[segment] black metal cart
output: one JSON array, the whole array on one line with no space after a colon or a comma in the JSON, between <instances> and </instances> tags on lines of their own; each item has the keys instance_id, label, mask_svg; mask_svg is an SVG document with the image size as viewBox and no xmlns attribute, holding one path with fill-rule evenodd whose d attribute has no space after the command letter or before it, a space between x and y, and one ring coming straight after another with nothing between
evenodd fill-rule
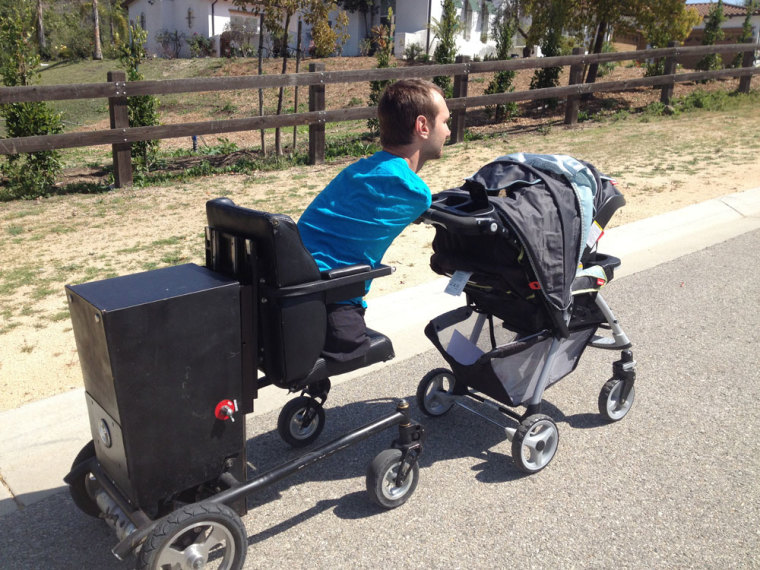
<instances>
[{"instance_id":1,"label":"black metal cart","mask_svg":"<svg viewBox=\"0 0 760 570\"><path fill-rule=\"evenodd\" d=\"M320 354L325 335L326 303L363 295L365 280L389 274L392 268L357 266L321 274L302 244L295 223L287 216L249 210L223 198L207 202L206 267L188 264L66 287L85 388L92 438L75 459L66 480L75 504L88 515L104 518L115 530L120 541L112 551L121 559L135 551L138 568L241 568L246 554L246 534L240 517L247 512L246 497L282 478L388 428L398 425L398 437L369 464L366 483L370 498L384 509L402 505L415 490L419 475L418 460L425 430L410 418L409 405L402 399L393 412L248 481L246 477L245 420L261 387L271 384L301 394L282 409L277 430L285 441L298 448L315 441L325 424L324 404L330 388L330 377L394 358L391 340L370 330L371 347L367 355L344 363L325 359Z\"/></svg>"}]
</instances>

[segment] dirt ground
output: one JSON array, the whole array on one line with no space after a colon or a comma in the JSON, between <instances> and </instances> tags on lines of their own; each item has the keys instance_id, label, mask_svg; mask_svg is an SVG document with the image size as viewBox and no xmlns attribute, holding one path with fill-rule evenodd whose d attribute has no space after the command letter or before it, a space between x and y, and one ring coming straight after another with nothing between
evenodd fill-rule
<instances>
[{"instance_id":1,"label":"dirt ground","mask_svg":"<svg viewBox=\"0 0 760 570\"><path fill-rule=\"evenodd\" d=\"M0 412L83 385L63 288L66 283L79 283L189 262L204 264L204 203L222 194L247 207L282 211L296 217L314 195L350 161L344 160L329 164L261 173L207 177L192 182L137 189L123 189L97 194L77 194L3 204L0 220L2 272L0 299ZM628 203L613 219L612 225L619 225L723 195L756 187L760 180L760 150L755 133L760 132L760 113L728 113L701 113L632 125L626 121L568 129L559 125L518 135L516 127L502 136L446 147L443 159L427 164L420 174L434 192L459 185L464 177L494 158L515 151L567 154L589 161L618 180ZM383 262L396 267L394 275L375 282L369 299L437 278L428 267L433 230L425 225L412 225L393 243Z\"/></svg>"}]
</instances>

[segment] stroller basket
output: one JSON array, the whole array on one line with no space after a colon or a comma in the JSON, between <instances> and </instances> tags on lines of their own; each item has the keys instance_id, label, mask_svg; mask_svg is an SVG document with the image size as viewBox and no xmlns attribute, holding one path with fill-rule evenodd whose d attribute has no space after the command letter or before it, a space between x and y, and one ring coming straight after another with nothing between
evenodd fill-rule
<instances>
[{"instance_id":1,"label":"stroller basket","mask_svg":"<svg viewBox=\"0 0 760 570\"><path fill-rule=\"evenodd\" d=\"M477 311L470 307L461 307L433 319L424 330L426 334L450 365L456 377L466 379L468 386L498 401L511 406L523 405L531 400L539 387L539 379L546 365L554 337L548 330L526 336L522 336L509 329L505 323L495 323L492 315ZM555 383L573 371L598 326L594 325L571 331L568 337L560 339L557 352L552 360L546 387ZM464 384L456 384L460 388L464 388Z\"/></svg>"}]
</instances>

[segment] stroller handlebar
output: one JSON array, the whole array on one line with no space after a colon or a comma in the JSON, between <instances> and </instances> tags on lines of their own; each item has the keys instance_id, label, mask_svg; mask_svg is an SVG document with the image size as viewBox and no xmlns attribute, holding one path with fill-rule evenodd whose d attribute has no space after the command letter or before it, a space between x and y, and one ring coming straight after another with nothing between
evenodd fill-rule
<instances>
[{"instance_id":1,"label":"stroller handlebar","mask_svg":"<svg viewBox=\"0 0 760 570\"><path fill-rule=\"evenodd\" d=\"M493 207L484 210L474 211L467 211L466 204L457 206L448 206L442 201L432 203L433 205L420 216L420 221L433 225L438 225L461 234L477 235L486 234L494 234L506 231L502 223L496 215Z\"/></svg>"}]
</instances>

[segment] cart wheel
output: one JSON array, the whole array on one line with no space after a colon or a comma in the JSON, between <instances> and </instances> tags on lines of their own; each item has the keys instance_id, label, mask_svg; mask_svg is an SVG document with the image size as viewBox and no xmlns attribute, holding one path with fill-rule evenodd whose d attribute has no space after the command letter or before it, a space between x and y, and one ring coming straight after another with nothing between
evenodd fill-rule
<instances>
[{"instance_id":1,"label":"cart wheel","mask_svg":"<svg viewBox=\"0 0 760 570\"><path fill-rule=\"evenodd\" d=\"M535 414L525 418L517 429L512 441L512 454L513 460L518 469L526 473L535 473L546 467L553 458L558 447L559 435L555 422L548 416L541 414Z\"/></svg>"},{"instance_id":2,"label":"cart wheel","mask_svg":"<svg viewBox=\"0 0 760 570\"><path fill-rule=\"evenodd\" d=\"M405 503L415 490L419 479L419 467L416 460L401 485L396 485L396 479L401 465L402 451L394 448L385 450L378 454L369 466L366 478L367 491L371 500L381 507L389 509L395 508Z\"/></svg>"},{"instance_id":3,"label":"cart wheel","mask_svg":"<svg viewBox=\"0 0 760 570\"><path fill-rule=\"evenodd\" d=\"M81 479L78 479L69 484L69 491L72 499L75 504L83 513L96 518L100 516L101 512L94 498L94 494L97 484L91 473L87 472ZM94 441L91 441L82 448L75 458L72 464L72 470L81 463L96 456Z\"/></svg>"},{"instance_id":4,"label":"cart wheel","mask_svg":"<svg viewBox=\"0 0 760 570\"><path fill-rule=\"evenodd\" d=\"M598 405L600 413L605 419L614 422L621 420L628 412L632 406L635 396L635 387L632 387L626 399L622 401L622 394L625 382L617 378L612 378L605 383L600 393L598 401Z\"/></svg>"},{"instance_id":5,"label":"cart wheel","mask_svg":"<svg viewBox=\"0 0 760 570\"><path fill-rule=\"evenodd\" d=\"M325 419L324 409L311 398L304 396L300 396L289 401L283 408L278 418L277 428L280 436L285 442L294 447L304 447L314 441L321 433L324 427ZM311 420L304 420L307 414L311 415Z\"/></svg>"},{"instance_id":6,"label":"cart wheel","mask_svg":"<svg viewBox=\"0 0 760 570\"><path fill-rule=\"evenodd\" d=\"M247 548L247 534L239 516L230 508L223 504L204 502L184 506L163 518L147 537L140 549L137 562L137 570L179 569L183 570L200 569L237 570L242 568Z\"/></svg>"},{"instance_id":7,"label":"cart wheel","mask_svg":"<svg viewBox=\"0 0 760 570\"><path fill-rule=\"evenodd\" d=\"M434 417L444 415L450 410L453 405L453 401L451 396L456 380L452 372L443 368L438 368L427 373L423 378L418 386L416 395L418 406L426 415Z\"/></svg>"}]
</instances>

